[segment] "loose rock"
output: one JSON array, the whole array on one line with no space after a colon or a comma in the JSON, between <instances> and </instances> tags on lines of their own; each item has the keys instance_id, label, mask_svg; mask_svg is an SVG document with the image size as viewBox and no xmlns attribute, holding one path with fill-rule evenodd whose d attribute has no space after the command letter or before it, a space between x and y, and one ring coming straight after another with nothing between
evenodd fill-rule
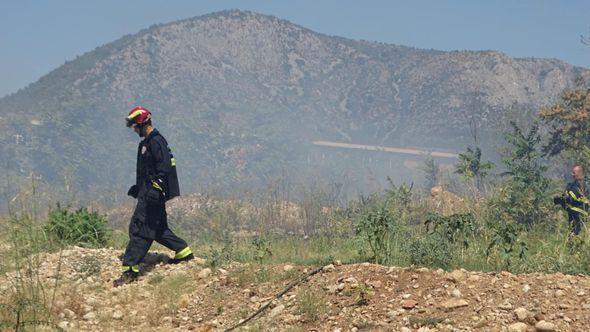
<instances>
[{"instance_id":1,"label":"loose rock","mask_svg":"<svg viewBox=\"0 0 590 332\"><path fill-rule=\"evenodd\" d=\"M453 298L455 299L450 299L443 302L442 302L440 306L445 309L453 309L468 306L469 304L466 300Z\"/></svg>"},{"instance_id":2,"label":"loose rock","mask_svg":"<svg viewBox=\"0 0 590 332\"><path fill-rule=\"evenodd\" d=\"M551 332L556 331L556 327L555 324L542 320L538 322L535 325L536 330L540 332Z\"/></svg>"},{"instance_id":3,"label":"loose rock","mask_svg":"<svg viewBox=\"0 0 590 332\"><path fill-rule=\"evenodd\" d=\"M528 328L528 325L522 322L518 322L508 326L508 332L526 332Z\"/></svg>"}]
</instances>

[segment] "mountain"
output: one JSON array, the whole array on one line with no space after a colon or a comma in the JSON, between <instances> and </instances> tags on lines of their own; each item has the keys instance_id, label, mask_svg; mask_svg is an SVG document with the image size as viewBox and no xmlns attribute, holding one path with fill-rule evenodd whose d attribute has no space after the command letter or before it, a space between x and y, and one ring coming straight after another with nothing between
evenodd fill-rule
<instances>
[{"instance_id":1,"label":"mountain","mask_svg":"<svg viewBox=\"0 0 590 332\"><path fill-rule=\"evenodd\" d=\"M275 175L298 168L301 162L317 166L310 142L317 139L366 144L458 149L471 141L470 126L476 126L483 137L496 134L509 118L534 115L541 107L550 103L565 89L574 87L578 79L589 79L590 71L553 59L511 58L497 51L435 51L324 35L275 17L235 10L230 10L155 26L97 48L68 62L16 93L0 99L0 160L12 179L25 179L31 174L40 174L44 182L76 187L91 198L117 199L113 195L133 181L136 138L124 125L123 119L132 106L140 104L152 109L157 126L168 139L178 160L185 191L199 191L209 187L232 188L237 184L248 186L267 182Z\"/></svg>"}]
</instances>

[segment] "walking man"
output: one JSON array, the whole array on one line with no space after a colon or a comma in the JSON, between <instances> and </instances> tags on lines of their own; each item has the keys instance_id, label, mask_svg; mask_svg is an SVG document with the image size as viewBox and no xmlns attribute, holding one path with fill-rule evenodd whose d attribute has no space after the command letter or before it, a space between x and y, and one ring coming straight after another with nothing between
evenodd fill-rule
<instances>
[{"instance_id":1,"label":"walking man","mask_svg":"<svg viewBox=\"0 0 590 332\"><path fill-rule=\"evenodd\" d=\"M137 155L136 183L128 190L128 194L138 200L129 227L129 241L124 255L122 273L121 277L114 281L115 287L136 281L139 274L139 264L144 258L154 240L175 252L175 257L168 262L174 264L190 260L194 258L190 248L185 241L174 234L168 227L165 203L172 198L180 195L179 186L176 169L176 163L165 138L152 126L151 115L150 111L143 107L139 106L132 109L126 119L128 127L132 127L137 134L143 139L139 144Z\"/></svg>"}]
</instances>

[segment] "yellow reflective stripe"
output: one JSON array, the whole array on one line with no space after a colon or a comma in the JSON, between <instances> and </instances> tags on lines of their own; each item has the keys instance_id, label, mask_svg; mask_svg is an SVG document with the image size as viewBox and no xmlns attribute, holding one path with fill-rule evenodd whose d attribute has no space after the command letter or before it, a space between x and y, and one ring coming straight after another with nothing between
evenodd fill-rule
<instances>
[{"instance_id":1,"label":"yellow reflective stripe","mask_svg":"<svg viewBox=\"0 0 590 332\"><path fill-rule=\"evenodd\" d=\"M122 272L126 272L130 270L132 270L134 272L139 272L139 265L129 266L126 265L122 266Z\"/></svg>"},{"instance_id":2,"label":"yellow reflective stripe","mask_svg":"<svg viewBox=\"0 0 590 332\"><path fill-rule=\"evenodd\" d=\"M175 158L171 158L171 166L176 166L176 162Z\"/></svg>"},{"instance_id":3,"label":"yellow reflective stripe","mask_svg":"<svg viewBox=\"0 0 590 332\"><path fill-rule=\"evenodd\" d=\"M569 205L568 204L568 209L572 210L573 211L577 212L585 216L588 216L588 212L580 208Z\"/></svg>"},{"instance_id":4,"label":"yellow reflective stripe","mask_svg":"<svg viewBox=\"0 0 590 332\"><path fill-rule=\"evenodd\" d=\"M143 110L136 110L136 111L129 115L128 117L129 119L133 119L142 113Z\"/></svg>"},{"instance_id":5,"label":"yellow reflective stripe","mask_svg":"<svg viewBox=\"0 0 590 332\"><path fill-rule=\"evenodd\" d=\"M152 181L152 186L157 189L161 191L163 191L162 187L155 181Z\"/></svg>"},{"instance_id":6,"label":"yellow reflective stripe","mask_svg":"<svg viewBox=\"0 0 590 332\"><path fill-rule=\"evenodd\" d=\"M174 258L177 259L181 259L186 257L191 254L192 254L190 247L189 247L184 248L184 249L177 253L176 254Z\"/></svg>"},{"instance_id":7,"label":"yellow reflective stripe","mask_svg":"<svg viewBox=\"0 0 590 332\"><path fill-rule=\"evenodd\" d=\"M578 199L578 195L577 197L574 192L570 191L567 191L568 195L572 197L575 201L580 202L586 204L590 204L590 200L583 196L580 196Z\"/></svg>"}]
</instances>

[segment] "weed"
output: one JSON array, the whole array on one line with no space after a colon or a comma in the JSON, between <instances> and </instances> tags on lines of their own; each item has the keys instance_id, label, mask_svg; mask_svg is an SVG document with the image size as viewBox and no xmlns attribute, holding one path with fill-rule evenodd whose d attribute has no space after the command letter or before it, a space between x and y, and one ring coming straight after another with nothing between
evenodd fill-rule
<instances>
[{"instance_id":1,"label":"weed","mask_svg":"<svg viewBox=\"0 0 590 332\"><path fill-rule=\"evenodd\" d=\"M80 258L79 262L76 266L76 271L87 277L99 275L102 269L102 263L98 257L93 255L88 255Z\"/></svg>"},{"instance_id":2,"label":"weed","mask_svg":"<svg viewBox=\"0 0 590 332\"><path fill-rule=\"evenodd\" d=\"M303 316L307 322L317 322L324 316L328 313L329 309L322 291L318 289L306 288L299 292L297 297L299 300L299 305L297 309L297 313Z\"/></svg>"}]
</instances>

